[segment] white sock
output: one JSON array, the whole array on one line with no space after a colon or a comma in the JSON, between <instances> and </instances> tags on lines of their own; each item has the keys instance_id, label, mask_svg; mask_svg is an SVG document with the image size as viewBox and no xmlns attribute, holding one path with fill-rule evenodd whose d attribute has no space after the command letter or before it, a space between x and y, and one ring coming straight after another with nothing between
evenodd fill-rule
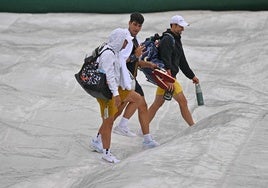
<instances>
[{"instance_id":1,"label":"white sock","mask_svg":"<svg viewBox=\"0 0 268 188\"><path fill-rule=\"evenodd\" d=\"M98 133L97 138L96 136L97 140L97 141L102 142L101 136L102 135Z\"/></svg>"},{"instance_id":2,"label":"white sock","mask_svg":"<svg viewBox=\"0 0 268 188\"><path fill-rule=\"evenodd\" d=\"M150 134L146 134L145 136L144 134L144 142L148 142L147 143L151 141L152 141L152 136Z\"/></svg>"},{"instance_id":3,"label":"white sock","mask_svg":"<svg viewBox=\"0 0 268 188\"><path fill-rule=\"evenodd\" d=\"M124 117L122 117L119 123L119 126L123 128L126 127L127 127L127 126L129 119L128 119Z\"/></svg>"},{"instance_id":4,"label":"white sock","mask_svg":"<svg viewBox=\"0 0 268 188\"><path fill-rule=\"evenodd\" d=\"M103 154L106 155L110 154L110 149L103 149Z\"/></svg>"}]
</instances>

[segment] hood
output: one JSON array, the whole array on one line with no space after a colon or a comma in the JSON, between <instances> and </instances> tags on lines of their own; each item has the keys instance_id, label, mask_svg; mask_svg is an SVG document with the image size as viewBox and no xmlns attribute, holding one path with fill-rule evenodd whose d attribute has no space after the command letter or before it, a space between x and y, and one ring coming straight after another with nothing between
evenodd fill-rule
<instances>
[{"instance_id":1,"label":"hood","mask_svg":"<svg viewBox=\"0 0 268 188\"><path fill-rule=\"evenodd\" d=\"M119 53L119 52L121 49L125 40L125 39L129 42L134 38L129 35L127 30L126 29L118 28L114 30L113 30L110 35L108 40L108 44L115 52Z\"/></svg>"}]
</instances>

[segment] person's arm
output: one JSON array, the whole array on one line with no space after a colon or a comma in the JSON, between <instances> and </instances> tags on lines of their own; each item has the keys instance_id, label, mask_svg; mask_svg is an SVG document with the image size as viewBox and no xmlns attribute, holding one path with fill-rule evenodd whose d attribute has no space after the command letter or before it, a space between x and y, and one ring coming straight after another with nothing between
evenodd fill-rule
<instances>
[{"instance_id":1,"label":"person's arm","mask_svg":"<svg viewBox=\"0 0 268 188\"><path fill-rule=\"evenodd\" d=\"M188 62L187 61L184 53L183 48L180 49L182 49L181 51L182 55L181 55L179 67L187 78L192 79L193 79L195 75L189 66Z\"/></svg>"},{"instance_id":2,"label":"person's arm","mask_svg":"<svg viewBox=\"0 0 268 188\"><path fill-rule=\"evenodd\" d=\"M160 57L163 62L165 66L165 68L170 74L170 71L172 63L172 54L174 47L173 42L170 38L170 36L164 36L161 40L159 47L159 51Z\"/></svg>"},{"instance_id":3,"label":"person's arm","mask_svg":"<svg viewBox=\"0 0 268 188\"><path fill-rule=\"evenodd\" d=\"M186 77L192 80L194 84L198 84L199 83L199 79L196 77L194 73L189 66L188 62L187 61L182 47L182 55L180 61L180 68Z\"/></svg>"},{"instance_id":4,"label":"person's arm","mask_svg":"<svg viewBox=\"0 0 268 188\"><path fill-rule=\"evenodd\" d=\"M157 64L153 63L149 61L144 61L142 60L138 62L138 66L142 68L149 68L154 69L158 67Z\"/></svg>"},{"instance_id":5,"label":"person's arm","mask_svg":"<svg viewBox=\"0 0 268 188\"><path fill-rule=\"evenodd\" d=\"M114 53L112 51L108 50L107 50L100 56L99 61L100 61L99 65L99 68L103 69L106 75L106 77L109 88L114 96L115 96L119 95L118 88L118 86L115 79L115 72L114 64L120 62L115 62L116 59Z\"/></svg>"}]
</instances>

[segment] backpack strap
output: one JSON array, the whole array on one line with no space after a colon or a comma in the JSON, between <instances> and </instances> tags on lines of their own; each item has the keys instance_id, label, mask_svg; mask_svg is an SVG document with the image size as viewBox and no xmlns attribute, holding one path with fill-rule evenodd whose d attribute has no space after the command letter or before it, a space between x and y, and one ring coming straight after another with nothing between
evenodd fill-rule
<instances>
[{"instance_id":1,"label":"backpack strap","mask_svg":"<svg viewBox=\"0 0 268 188\"><path fill-rule=\"evenodd\" d=\"M100 56L103 52L107 50L111 50L113 53L114 55L115 53L112 48L107 48L105 49L100 53L97 54L96 58Z\"/></svg>"},{"instance_id":2,"label":"backpack strap","mask_svg":"<svg viewBox=\"0 0 268 188\"><path fill-rule=\"evenodd\" d=\"M172 39L173 47L175 47L175 39L172 34L168 33L164 33L162 37L164 37L164 35L168 36Z\"/></svg>"},{"instance_id":3,"label":"backpack strap","mask_svg":"<svg viewBox=\"0 0 268 188\"><path fill-rule=\"evenodd\" d=\"M101 52L100 53L98 52L94 58L95 58L95 61L97 61L97 58L101 56L103 52L106 52L104 51L109 50L113 52L114 55L115 53L112 48L107 47L106 49L105 49ZM97 62L97 68L99 66L99 62Z\"/></svg>"}]
</instances>

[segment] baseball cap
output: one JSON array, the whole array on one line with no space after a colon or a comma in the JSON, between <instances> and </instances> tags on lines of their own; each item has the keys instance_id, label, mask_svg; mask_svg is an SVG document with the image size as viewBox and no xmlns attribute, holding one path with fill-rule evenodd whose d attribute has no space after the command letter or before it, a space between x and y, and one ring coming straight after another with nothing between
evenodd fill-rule
<instances>
[{"instance_id":1,"label":"baseball cap","mask_svg":"<svg viewBox=\"0 0 268 188\"><path fill-rule=\"evenodd\" d=\"M190 25L185 21L183 17L179 15L176 15L172 17L170 21L170 24L177 24L183 27L188 26Z\"/></svg>"}]
</instances>

